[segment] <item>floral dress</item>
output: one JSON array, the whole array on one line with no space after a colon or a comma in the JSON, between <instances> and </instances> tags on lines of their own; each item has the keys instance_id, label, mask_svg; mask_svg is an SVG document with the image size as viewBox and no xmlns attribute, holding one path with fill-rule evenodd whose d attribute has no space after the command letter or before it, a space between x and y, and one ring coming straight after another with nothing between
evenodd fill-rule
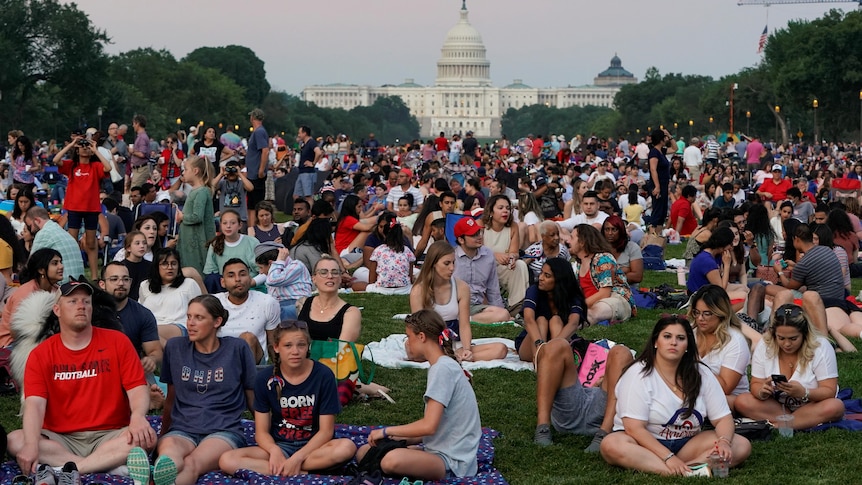
<instances>
[{"instance_id":1,"label":"floral dress","mask_svg":"<svg viewBox=\"0 0 862 485\"><path fill-rule=\"evenodd\" d=\"M376 285L386 288L402 288L411 284L410 277L410 264L416 261L415 254L406 246L402 252L396 252L385 244L383 244L374 249L369 260L377 262L377 276Z\"/></svg>"}]
</instances>

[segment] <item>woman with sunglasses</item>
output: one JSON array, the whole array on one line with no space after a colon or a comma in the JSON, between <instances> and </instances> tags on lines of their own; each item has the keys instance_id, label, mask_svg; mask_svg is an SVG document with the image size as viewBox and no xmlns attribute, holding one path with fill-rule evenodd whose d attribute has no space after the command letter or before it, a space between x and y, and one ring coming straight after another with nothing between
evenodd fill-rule
<instances>
[{"instance_id":1,"label":"woman with sunglasses","mask_svg":"<svg viewBox=\"0 0 862 485\"><path fill-rule=\"evenodd\" d=\"M301 306L298 319L307 322L310 336L314 340L338 339L355 343L359 338L361 331L361 313L358 308L346 302L339 297L338 291L341 285L342 270L338 262L328 254L323 254L314 266L312 273L312 282L319 294L305 299Z\"/></svg>"},{"instance_id":2,"label":"woman with sunglasses","mask_svg":"<svg viewBox=\"0 0 862 485\"><path fill-rule=\"evenodd\" d=\"M354 455L357 447L347 438L334 439L335 417L342 410L338 398L336 380L332 372L324 365L309 358L311 339L306 321L285 320L274 330L274 366L261 370L255 379L253 403L256 445L227 451L219 460L221 471L233 475L240 468L252 470L263 475L291 476L329 468L348 462Z\"/></svg>"},{"instance_id":3,"label":"woman with sunglasses","mask_svg":"<svg viewBox=\"0 0 862 485\"><path fill-rule=\"evenodd\" d=\"M732 309L730 299L725 290L717 285L705 285L692 295L688 313L694 332L699 357L717 378L726 396L729 407L733 410L736 397L747 392L749 385L746 371L750 360L750 346L744 332L748 333L759 341L761 335L749 327L742 326Z\"/></svg>"},{"instance_id":4,"label":"woman with sunglasses","mask_svg":"<svg viewBox=\"0 0 862 485\"><path fill-rule=\"evenodd\" d=\"M229 313L213 295L201 295L192 299L187 306L188 337L171 339L165 347L160 379L169 386L162 417L161 435L156 448L158 456L152 470L154 484L195 483L202 474L218 469L219 458L231 450L246 446L241 420L244 410L252 408L256 368L250 347L239 338L216 336L229 317ZM150 480L150 468L147 452L141 448L132 448L127 463L130 476L135 483L147 484Z\"/></svg>"},{"instance_id":5,"label":"woman with sunglasses","mask_svg":"<svg viewBox=\"0 0 862 485\"><path fill-rule=\"evenodd\" d=\"M610 464L629 469L664 475L685 475L691 472L690 463L703 462L716 449L723 460L734 466L741 464L751 453L751 445L747 439L734 433L735 425L720 383L708 368L700 364L692 327L684 317L672 315L660 318L653 329L650 338L640 356L624 373L616 387L617 404L613 432L603 439L600 450L605 460ZM703 424L708 418L715 430L703 430Z\"/></svg>"},{"instance_id":6,"label":"woman with sunglasses","mask_svg":"<svg viewBox=\"0 0 862 485\"><path fill-rule=\"evenodd\" d=\"M357 451L357 461L361 461L371 448L390 440L406 440L408 446L394 449L388 452L380 464L383 474L398 476L408 476L414 479L433 481L443 480L448 477L467 477L476 475L478 470L477 453L482 432L478 407L475 394L463 370L454 357L451 333L441 317L435 311L422 309L406 318L406 346L408 359L429 362L428 378L424 398L424 416L420 419L408 424L375 429L368 435L368 443ZM425 446L421 448L414 446L421 443Z\"/></svg>"},{"instance_id":7,"label":"woman with sunglasses","mask_svg":"<svg viewBox=\"0 0 862 485\"><path fill-rule=\"evenodd\" d=\"M801 307L793 304L786 304L776 308L771 325L753 352L751 363L751 379L750 392L739 396L736 401L736 410L745 417L775 421L778 415L793 414L793 429L806 429L821 423L843 419L845 411L844 403L835 397L837 392L838 371L835 352L827 339L815 331Z\"/></svg>"}]
</instances>

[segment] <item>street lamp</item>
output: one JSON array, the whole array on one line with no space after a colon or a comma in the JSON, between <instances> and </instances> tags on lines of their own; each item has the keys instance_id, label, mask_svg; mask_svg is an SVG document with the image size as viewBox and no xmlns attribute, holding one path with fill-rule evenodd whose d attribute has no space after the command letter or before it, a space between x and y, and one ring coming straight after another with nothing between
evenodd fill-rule
<instances>
[{"instance_id":1,"label":"street lamp","mask_svg":"<svg viewBox=\"0 0 862 485\"><path fill-rule=\"evenodd\" d=\"M730 94L729 106L730 116L730 120L729 124L730 128L730 133L734 133L734 92L738 87L738 83L734 83L731 85Z\"/></svg>"},{"instance_id":2,"label":"street lamp","mask_svg":"<svg viewBox=\"0 0 862 485\"><path fill-rule=\"evenodd\" d=\"M713 125L714 119L711 115L708 120L710 125L709 128L710 133L714 132L713 131Z\"/></svg>"},{"instance_id":3,"label":"street lamp","mask_svg":"<svg viewBox=\"0 0 862 485\"><path fill-rule=\"evenodd\" d=\"M98 117L98 121L99 131L103 130L102 129L102 121L103 109L100 107L98 107L97 112Z\"/></svg>"},{"instance_id":4,"label":"street lamp","mask_svg":"<svg viewBox=\"0 0 862 485\"><path fill-rule=\"evenodd\" d=\"M693 135L692 136L693 124L694 124L693 120L690 119L688 125L689 123L689 139L691 139Z\"/></svg>"},{"instance_id":5,"label":"street lamp","mask_svg":"<svg viewBox=\"0 0 862 485\"><path fill-rule=\"evenodd\" d=\"M774 137L777 141L778 137L778 131L779 127L778 123L778 119L780 115L780 110L781 110L779 105L776 105L774 109L775 115L775 133Z\"/></svg>"},{"instance_id":6,"label":"street lamp","mask_svg":"<svg viewBox=\"0 0 862 485\"><path fill-rule=\"evenodd\" d=\"M751 113L750 111L746 111L746 119L747 123L746 132L748 134L750 134L750 121ZM860 97L862 97L862 92L860 92Z\"/></svg>"},{"instance_id":7,"label":"street lamp","mask_svg":"<svg viewBox=\"0 0 862 485\"><path fill-rule=\"evenodd\" d=\"M177 119L176 117L176 123L178 126L178 128L181 124L182 126L182 119L178 117Z\"/></svg>"},{"instance_id":8,"label":"street lamp","mask_svg":"<svg viewBox=\"0 0 862 485\"><path fill-rule=\"evenodd\" d=\"M862 143L862 91L861 89L859 93L860 105L860 143Z\"/></svg>"},{"instance_id":9,"label":"street lamp","mask_svg":"<svg viewBox=\"0 0 862 485\"><path fill-rule=\"evenodd\" d=\"M819 106L819 101L815 98L813 101L814 117L814 125L815 143L819 143L820 140L817 117L817 110Z\"/></svg>"}]
</instances>

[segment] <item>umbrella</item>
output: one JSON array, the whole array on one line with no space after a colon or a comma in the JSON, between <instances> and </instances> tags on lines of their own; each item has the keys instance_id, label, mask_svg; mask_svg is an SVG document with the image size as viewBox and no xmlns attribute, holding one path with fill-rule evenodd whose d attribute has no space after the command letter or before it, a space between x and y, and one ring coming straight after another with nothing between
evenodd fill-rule
<instances>
[{"instance_id":1,"label":"umbrella","mask_svg":"<svg viewBox=\"0 0 862 485\"><path fill-rule=\"evenodd\" d=\"M726 133L723 133L719 136L717 141L722 144L726 143L728 139L730 139L735 143L736 143L740 140L739 139L738 135L731 133L724 132Z\"/></svg>"}]
</instances>

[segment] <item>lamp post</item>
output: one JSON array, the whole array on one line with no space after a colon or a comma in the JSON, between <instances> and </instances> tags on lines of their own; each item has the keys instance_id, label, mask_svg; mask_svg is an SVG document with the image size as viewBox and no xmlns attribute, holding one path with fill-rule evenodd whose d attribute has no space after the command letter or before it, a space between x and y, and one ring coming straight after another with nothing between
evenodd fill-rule
<instances>
[{"instance_id":1,"label":"lamp post","mask_svg":"<svg viewBox=\"0 0 862 485\"><path fill-rule=\"evenodd\" d=\"M57 137L57 128L56 119L58 108L58 103L59 102L55 101L52 106L53 110L53 114L54 134L54 138L56 141Z\"/></svg>"},{"instance_id":2,"label":"lamp post","mask_svg":"<svg viewBox=\"0 0 862 485\"><path fill-rule=\"evenodd\" d=\"M777 141L778 138L778 118L780 115L780 106L776 105L774 109L775 115L775 134L774 136Z\"/></svg>"},{"instance_id":3,"label":"lamp post","mask_svg":"<svg viewBox=\"0 0 862 485\"><path fill-rule=\"evenodd\" d=\"M750 111L746 111L746 134L750 134L750 121L751 113ZM862 94L859 95L862 96Z\"/></svg>"},{"instance_id":4,"label":"lamp post","mask_svg":"<svg viewBox=\"0 0 862 485\"><path fill-rule=\"evenodd\" d=\"M819 131L817 117L817 112L819 105L818 99L817 101L816 97L813 101L814 119L814 127L815 143L819 143L820 141Z\"/></svg>"},{"instance_id":5,"label":"lamp post","mask_svg":"<svg viewBox=\"0 0 862 485\"><path fill-rule=\"evenodd\" d=\"M98 121L99 131L103 130L102 129L102 119L103 111L102 107L98 107L97 112L98 117Z\"/></svg>"},{"instance_id":6,"label":"lamp post","mask_svg":"<svg viewBox=\"0 0 862 485\"><path fill-rule=\"evenodd\" d=\"M678 137L678 123L676 122L674 122L674 136L677 137Z\"/></svg>"},{"instance_id":7,"label":"lamp post","mask_svg":"<svg viewBox=\"0 0 862 485\"><path fill-rule=\"evenodd\" d=\"M713 125L714 119L711 115L708 120L710 125L709 130L711 134L713 131Z\"/></svg>"},{"instance_id":8,"label":"lamp post","mask_svg":"<svg viewBox=\"0 0 862 485\"><path fill-rule=\"evenodd\" d=\"M731 85L730 94L729 107L730 115L730 119L729 123L730 129L730 134L734 133L734 92L738 87L738 83L734 83Z\"/></svg>"},{"instance_id":9,"label":"lamp post","mask_svg":"<svg viewBox=\"0 0 862 485\"><path fill-rule=\"evenodd\" d=\"M860 105L860 144L862 144L862 91L861 89L859 93Z\"/></svg>"},{"instance_id":10,"label":"lamp post","mask_svg":"<svg viewBox=\"0 0 862 485\"><path fill-rule=\"evenodd\" d=\"M689 125L689 140L691 140L692 136L693 124L694 124L693 120L690 119L688 123Z\"/></svg>"}]
</instances>

